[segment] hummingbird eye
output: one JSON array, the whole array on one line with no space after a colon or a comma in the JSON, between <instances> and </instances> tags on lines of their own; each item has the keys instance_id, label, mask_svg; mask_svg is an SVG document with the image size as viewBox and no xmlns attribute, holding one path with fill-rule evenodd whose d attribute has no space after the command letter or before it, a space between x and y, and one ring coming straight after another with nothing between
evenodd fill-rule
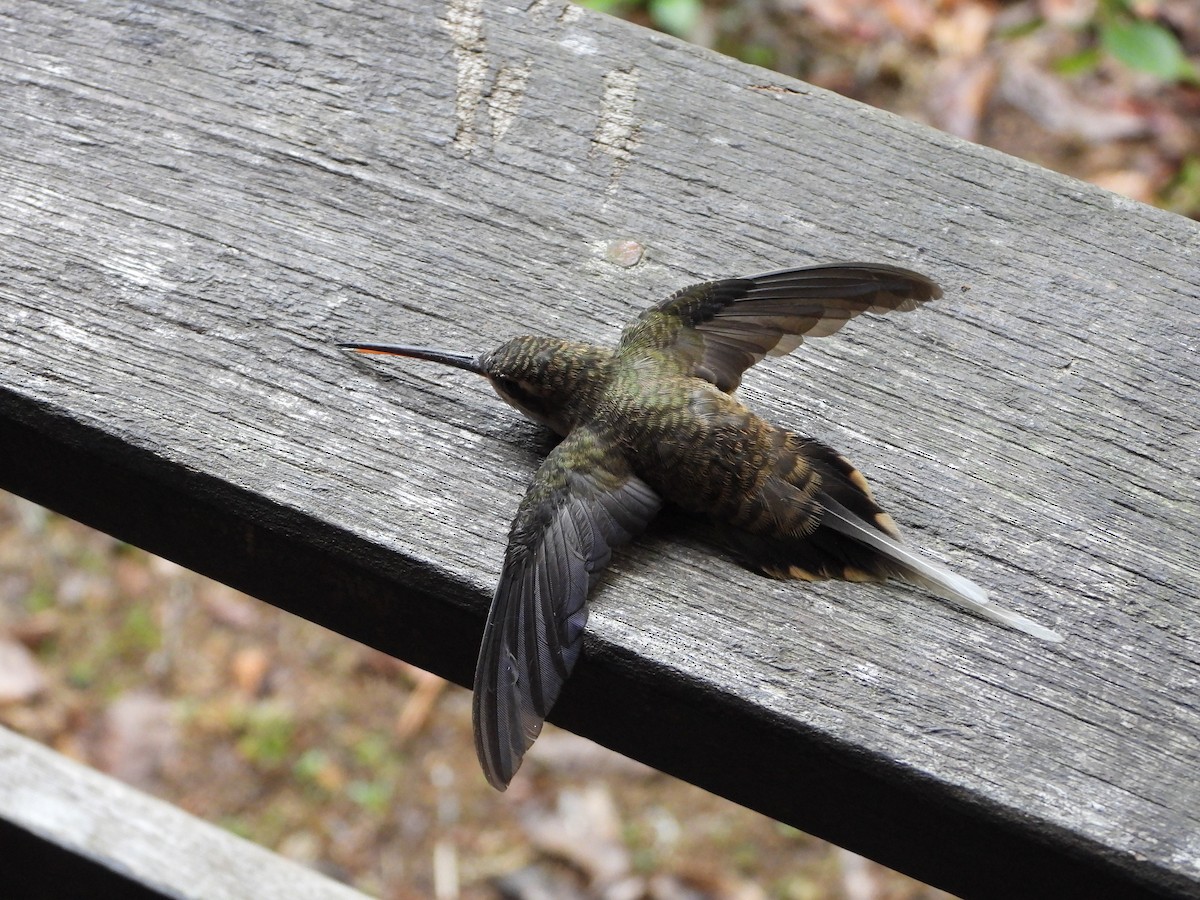
<instances>
[{"instance_id":1,"label":"hummingbird eye","mask_svg":"<svg viewBox=\"0 0 1200 900\"><path fill-rule=\"evenodd\" d=\"M495 389L502 399L519 409L525 409L531 399L518 380L506 377L493 377L492 381Z\"/></svg>"},{"instance_id":2,"label":"hummingbird eye","mask_svg":"<svg viewBox=\"0 0 1200 900\"><path fill-rule=\"evenodd\" d=\"M571 426L563 415L552 384L543 384L536 380L527 380L497 373L488 375L489 379L499 397L529 418L546 426L560 435L564 436L570 431Z\"/></svg>"},{"instance_id":3,"label":"hummingbird eye","mask_svg":"<svg viewBox=\"0 0 1200 900\"><path fill-rule=\"evenodd\" d=\"M525 380L501 376L494 379L498 388L501 392L519 400L524 400L528 401L546 397L548 393L537 386Z\"/></svg>"},{"instance_id":4,"label":"hummingbird eye","mask_svg":"<svg viewBox=\"0 0 1200 900\"><path fill-rule=\"evenodd\" d=\"M495 377L494 381L498 389L505 394L516 397L522 396L524 392L518 380L506 377Z\"/></svg>"}]
</instances>

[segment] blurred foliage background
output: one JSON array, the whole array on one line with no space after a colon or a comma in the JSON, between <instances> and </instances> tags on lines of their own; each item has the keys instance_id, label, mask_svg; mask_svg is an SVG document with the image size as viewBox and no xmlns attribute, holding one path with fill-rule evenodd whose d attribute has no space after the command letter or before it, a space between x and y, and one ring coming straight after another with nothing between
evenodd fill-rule
<instances>
[{"instance_id":1,"label":"blurred foliage background","mask_svg":"<svg viewBox=\"0 0 1200 900\"><path fill-rule=\"evenodd\" d=\"M1031 0L1004 3L985 0L586 0L586 5L816 84L853 98L1190 217L1200 216L1200 4L1194 0Z\"/></svg>"},{"instance_id":2,"label":"blurred foliage background","mask_svg":"<svg viewBox=\"0 0 1200 900\"><path fill-rule=\"evenodd\" d=\"M549 727L509 792L502 797L486 786L474 760L468 692L11 496L0 494L0 722L210 820L384 898L541 897L895 900L944 896L939 892ZM1200 214L1199 78L1200 2L1183 0L589 0L589 5L790 75L1188 216Z\"/></svg>"}]
</instances>

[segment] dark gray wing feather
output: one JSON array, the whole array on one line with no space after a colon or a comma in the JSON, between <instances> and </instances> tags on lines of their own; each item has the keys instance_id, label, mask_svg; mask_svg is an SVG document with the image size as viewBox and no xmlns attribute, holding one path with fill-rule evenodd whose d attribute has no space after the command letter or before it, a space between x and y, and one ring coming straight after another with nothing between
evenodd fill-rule
<instances>
[{"instance_id":1,"label":"dark gray wing feather","mask_svg":"<svg viewBox=\"0 0 1200 900\"><path fill-rule=\"evenodd\" d=\"M587 617L587 596L591 586L611 557L611 549L641 532L661 507L661 499L632 472L621 455L606 453L606 445L587 427L574 430L544 461L521 503L511 529L504 566L486 624L475 677L473 711L476 750L485 775L492 786L504 791L536 737L578 658Z\"/></svg>"},{"instance_id":2,"label":"dark gray wing feather","mask_svg":"<svg viewBox=\"0 0 1200 900\"><path fill-rule=\"evenodd\" d=\"M795 349L807 337L827 336L839 330L848 320L864 312L907 311L942 295L939 287L927 277L905 269L882 264L838 263L829 265L783 270L749 277L709 282L685 288L645 312L631 330L644 343L649 330L657 330L664 348L678 353L692 368L692 374L710 381L723 390L732 391L739 385L742 372L768 355L783 355Z\"/></svg>"}]
</instances>

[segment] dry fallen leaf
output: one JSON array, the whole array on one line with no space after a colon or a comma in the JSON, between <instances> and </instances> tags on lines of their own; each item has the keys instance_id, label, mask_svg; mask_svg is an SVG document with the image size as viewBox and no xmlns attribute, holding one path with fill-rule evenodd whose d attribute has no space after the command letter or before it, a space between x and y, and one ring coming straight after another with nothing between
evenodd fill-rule
<instances>
[{"instance_id":1,"label":"dry fallen leaf","mask_svg":"<svg viewBox=\"0 0 1200 900\"><path fill-rule=\"evenodd\" d=\"M95 758L99 767L125 782L143 788L150 788L156 784L162 771L179 748L178 732L170 702L152 690L135 690L124 694L111 703L105 711L96 745Z\"/></svg>"},{"instance_id":2,"label":"dry fallen leaf","mask_svg":"<svg viewBox=\"0 0 1200 900\"><path fill-rule=\"evenodd\" d=\"M29 701L45 690L48 682L42 668L32 653L21 642L5 636L0 638L0 704L19 703Z\"/></svg>"},{"instance_id":3,"label":"dry fallen leaf","mask_svg":"<svg viewBox=\"0 0 1200 900\"><path fill-rule=\"evenodd\" d=\"M620 818L610 790L600 782L581 789L565 789L559 793L556 810L531 812L523 817L523 826L532 844L541 852L569 863L586 874L594 890L606 892L629 877L632 863L629 851L622 838Z\"/></svg>"}]
</instances>

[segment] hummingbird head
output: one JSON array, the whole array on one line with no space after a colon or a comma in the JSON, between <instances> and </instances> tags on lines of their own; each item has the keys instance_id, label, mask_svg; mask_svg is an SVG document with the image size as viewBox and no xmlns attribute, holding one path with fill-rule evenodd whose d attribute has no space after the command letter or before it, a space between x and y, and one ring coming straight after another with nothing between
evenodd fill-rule
<instances>
[{"instance_id":1,"label":"hummingbird head","mask_svg":"<svg viewBox=\"0 0 1200 900\"><path fill-rule=\"evenodd\" d=\"M359 343L339 344L341 348L355 351L430 360L486 376L502 399L530 418L565 436L575 425L575 409L588 389L603 383L613 352L592 345L549 338L523 336L511 339L494 350L479 356L431 348Z\"/></svg>"}]
</instances>

